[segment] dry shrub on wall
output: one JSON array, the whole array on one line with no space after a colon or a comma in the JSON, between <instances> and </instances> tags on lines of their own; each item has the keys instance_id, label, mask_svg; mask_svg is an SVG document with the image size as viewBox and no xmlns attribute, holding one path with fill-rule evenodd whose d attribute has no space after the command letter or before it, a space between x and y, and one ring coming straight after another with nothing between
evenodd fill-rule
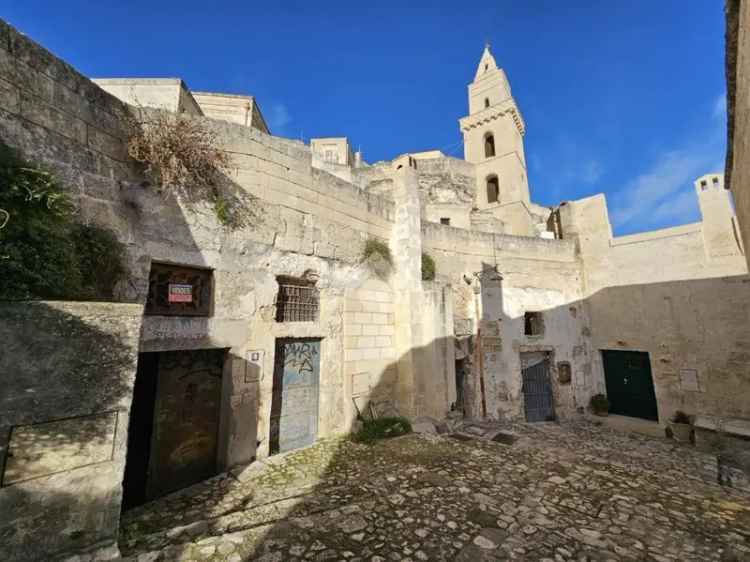
<instances>
[{"instance_id":1,"label":"dry shrub on wall","mask_svg":"<svg viewBox=\"0 0 750 562\"><path fill-rule=\"evenodd\" d=\"M254 208L255 198L246 193L239 197L228 193L226 175L230 162L229 156L217 147L217 135L200 120L180 114L154 110L145 110L140 108L141 121L131 120L127 147L129 156L143 165L146 176L165 194L177 194L189 202L204 201L210 203L217 219L221 224L235 228L246 225L259 217Z\"/></svg>"},{"instance_id":2,"label":"dry shrub on wall","mask_svg":"<svg viewBox=\"0 0 750 562\"><path fill-rule=\"evenodd\" d=\"M163 191L175 191L189 198L213 195L211 188L217 184L220 174L228 168L229 162L228 156L216 147L216 134L205 127L202 122L183 115L160 111L140 111L144 117L143 121L131 123L131 134L128 140L128 154L135 160L144 165L146 174Z\"/></svg>"}]
</instances>

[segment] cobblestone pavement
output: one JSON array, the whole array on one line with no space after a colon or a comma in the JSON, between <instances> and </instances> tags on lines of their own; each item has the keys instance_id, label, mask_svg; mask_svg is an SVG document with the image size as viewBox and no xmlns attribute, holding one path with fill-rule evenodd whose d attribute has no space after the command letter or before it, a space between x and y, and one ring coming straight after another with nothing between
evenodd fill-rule
<instances>
[{"instance_id":1,"label":"cobblestone pavement","mask_svg":"<svg viewBox=\"0 0 750 562\"><path fill-rule=\"evenodd\" d=\"M492 426L467 427L464 432L478 437L410 435L367 446L344 440L324 440L315 446L257 463L237 474L220 476L127 513L123 519L120 548L129 561L177 560L268 561L334 560L367 562L442 560L473 562L496 560L638 560L673 561L750 560L750 497L710 482L715 476L715 459L669 441L619 433L585 421L562 425L544 424L512 426L517 439L490 440Z\"/></svg>"}]
</instances>

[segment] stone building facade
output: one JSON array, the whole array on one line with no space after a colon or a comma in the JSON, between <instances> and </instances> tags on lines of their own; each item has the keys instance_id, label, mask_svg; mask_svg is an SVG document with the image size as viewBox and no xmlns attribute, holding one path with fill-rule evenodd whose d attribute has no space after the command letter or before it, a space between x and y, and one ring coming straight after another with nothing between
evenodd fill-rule
<instances>
[{"instance_id":1,"label":"stone building facade","mask_svg":"<svg viewBox=\"0 0 750 562\"><path fill-rule=\"evenodd\" d=\"M313 139L310 145L269 134L255 99L191 92L180 79L89 79L8 25L0 24L0 137L65 183L78 207L80 220L111 228L128 249L129 279L117 288L119 304L2 304L2 333L26 337L0 357L3 387L12 391L0 395L0 453L4 472L0 494L0 535L10 546L8 560L38 559L59 552L116 552L117 514L122 503L134 505L223 470L350 430L358 414L444 418L453 410L473 418L547 420L583 415L593 394L607 392L620 413L665 422L678 408L700 415L750 417L747 347L750 337L750 283L737 225L719 173L696 181L703 222L636 235L613 238L603 194L548 209L530 202L523 142L525 125L507 78L486 47L469 88L469 115L459 121L466 145L463 161L431 150L369 165L352 152L346 139ZM209 204L164 197L146 184L126 150L126 122L133 111L175 111L208 127L232 161L221 188L234 204L247 210L248 220L234 229L221 224ZM31 363L38 342L59 350L55 363L36 361L36 371L18 379L11 374ZM100 480L92 496L71 500L87 470L97 470ZM389 245L393 261L362 253L372 239ZM428 254L436 264L435 280L422 279L422 254ZM69 342L64 325L91 327ZM52 315L59 319L60 330L39 331ZM49 528L50 541L34 540L39 527ZM115 344L122 350L116 363L106 357ZM90 395L91 384L118 392ZM326 157L326 145L334 145L340 160ZM46 498L57 498L53 513L44 509ZM627 377L637 377L639 387L631 392ZM81 372L81 353L91 355ZM94 516L102 507L111 517Z\"/></svg>"}]
</instances>

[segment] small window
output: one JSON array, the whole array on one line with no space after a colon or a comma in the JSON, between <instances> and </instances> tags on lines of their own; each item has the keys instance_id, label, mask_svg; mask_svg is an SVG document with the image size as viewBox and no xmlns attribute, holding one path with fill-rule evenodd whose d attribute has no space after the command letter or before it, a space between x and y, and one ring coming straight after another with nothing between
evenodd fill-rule
<instances>
[{"instance_id":1,"label":"small window","mask_svg":"<svg viewBox=\"0 0 750 562\"><path fill-rule=\"evenodd\" d=\"M499 200L499 182L497 176L491 176L487 178L486 186L487 192L487 203L497 203Z\"/></svg>"},{"instance_id":2,"label":"small window","mask_svg":"<svg viewBox=\"0 0 750 562\"><path fill-rule=\"evenodd\" d=\"M524 335L529 336L538 336L543 335L544 328L542 314L541 312L524 312Z\"/></svg>"},{"instance_id":3,"label":"small window","mask_svg":"<svg viewBox=\"0 0 750 562\"><path fill-rule=\"evenodd\" d=\"M713 176L712 181L714 185L718 185L719 181L719 179L718 177L714 177Z\"/></svg>"},{"instance_id":4,"label":"small window","mask_svg":"<svg viewBox=\"0 0 750 562\"><path fill-rule=\"evenodd\" d=\"M558 378L558 382L562 385L566 385L571 383L572 379L572 371L571 366L569 362L566 361L557 363Z\"/></svg>"},{"instance_id":5,"label":"small window","mask_svg":"<svg viewBox=\"0 0 750 562\"><path fill-rule=\"evenodd\" d=\"M489 158L495 156L495 149L494 136L491 134L487 134L485 137L485 157Z\"/></svg>"},{"instance_id":6,"label":"small window","mask_svg":"<svg viewBox=\"0 0 750 562\"><path fill-rule=\"evenodd\" d=\"M446 217L441 217L440 219L440 223L444 225L450 225L450 218Z\"/></svg>"},{"instance_id":7,"label":"small window","mask_svg":"<svg viewBox=\"0 0 750 562\"><path fill-rule=\"evenodd\" d=\"M283 276L279 276L277 280L279 287L276 305L276 322L313 322L318 320L319 298L319 293L315 283L305 279Z\"/></svg>"},{"instance_id":8,"label":"small window","mask_svg":"<svg viewBox=\"0 0 750 562\"><path fill-rule=\"evenodd\" d=\"M489 65L487 64L485 64L484 69L485 73L488 69Z\"/></svg>"},{"instance_id":9,"label":"small window","mask_svg":"<svg viewBox=\"0 0 750 562\"><path fill-rule=\"evenodd\" d=\"M209 316L211 313L213 274L212 270L159 263L152 263L149 278L149 290L144 313L148 315L183 316Z\"/></svg>"},{"instance_id":10,"label":"small window","mask_svg":"<svg viewBox=\"0 0 750 562\"><path fill-rule=\"evenodd\" d=\"M707 182L706 180L702 180L700 184L701 188L701 190L705 190L707 187Z\"/></svg>"},{"instance_id":11,"label":"small window","mask_svg":"<svg viewBox=\"0 0 750 562\"><path fill-rule=\"evenodd\" d=\"M484 103L484 107L489 109L490 103L488 98L485 98Z\"/></svg>"}]
</instances>

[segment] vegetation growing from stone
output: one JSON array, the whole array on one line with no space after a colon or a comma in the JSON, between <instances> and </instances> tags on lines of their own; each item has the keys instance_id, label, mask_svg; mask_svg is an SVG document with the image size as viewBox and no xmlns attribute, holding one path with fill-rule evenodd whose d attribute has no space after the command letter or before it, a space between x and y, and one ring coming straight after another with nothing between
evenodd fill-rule
<instances>
[{"instance_id":1,"label":"vegetation growing from stone","mask_svg":"<svg viewBox=\"0 0 750 562\"><path fill-rule=\"evenodd\" d=\"M371 258L371 257L378 256L390 266L393 267L393 258L389 247L387 243L381 240L373 238L369 238L365 243L362 256L363 262Z\"/></svg>"},{"instance_id":2,"label":"vegetation growing from stone","mask_svg":"<svg viewBox=\"0 0 750 562\"><path fill-rule=\"evenodd\" d=\"M246 222L243 218L246 214L237 208L239 202L220 193L220 186L230 161L228 155L217 147L217 136L200 121L183 115L160 111L142 111L143 121L130 120L131 133L127 145L129 156L144 166L145 176L165 194L175 193L190 201L206 201L212 204L217 220L223 225L233 227L243 226Z\"/></svg>"},{"instance_id":3,"label":"vegetation growing from stone","mask_svg":"<svg viewBox=\"0 0 750 562\"><path fill-rule=\"evenodd\" d=\"M422 280L427 281L431 281L435 279L436 275L436 266L434 260L430 255L426 253L422 253L421 266L422 276Z\"/></svg>"},{"instance_id":4,"label":"vegetation growing from stone","mask_svg":"<svg viewBox=\"0 0 750 562\"><path fill-rule=\"evenodd\" d=\"M592 396L590 400L590 405L592 409L595 413L607 413L610 407L610 403L606 396L600 393Z\"/></svg>"},{"instance_id":5,"label":"vegetation growing from stone","mask_svg":"<svg viewBox=\"0 0 750 562\"><path fill-rule=\"evenodd\" d=\"M216 134L205 127L201 122L182 115L159 111L149 112L142 122L131 122L131 134L127 144L128 152L131 158L144 165L146 174L160 189L167 191L179 191L186 195L194 195L198 192L216 185L220 173L227 168L229 162L227 154L216 148Z\"/></svg>"},{"instance_id":6,"label":"vegetation growing from stone","mask_svg":"<svg viewBox=\"0 0 750 562\"><path fill-rule=\"evenodd\" d=\"M403 417L396 416L392 417L385 417L374 419L366 419L362 420L362 426L360 430L354 434L354 440L361 443L371 443L379 439L394 437L407 434L411 432L412 428L409 420Z\"/></svg>"},{"instance_id":7,"label":"vegetation growing from stone","mask_svg":"<svg viewBox=\"0 0 750 562\"><path fill-rule=\"evenodd\" d=\"M114 286L126 273L123 248L112 233L100 228L75 222L74 206L57 180L49 173L26 162L8 146L0 141L0 251L0 300L47 299L88 300L111 300Z\"/></svg>"}]
</instances>

